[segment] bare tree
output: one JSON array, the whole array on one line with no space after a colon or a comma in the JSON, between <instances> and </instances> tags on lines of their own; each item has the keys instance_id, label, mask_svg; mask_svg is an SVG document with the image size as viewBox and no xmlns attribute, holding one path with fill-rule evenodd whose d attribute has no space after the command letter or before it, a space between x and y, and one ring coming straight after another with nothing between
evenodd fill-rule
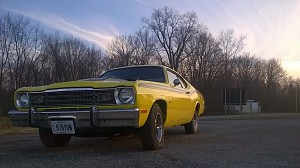
<instances>
[{"instance_id":1,"label":"bare tree","mask_svg":"<svg viewBox=\"0 0 300 168\"><path fill-rule=\"evenodd\" d=\"M8 22L9 19L10 21L10 15L8 14L6 15L1 17L0 22L0 53L1 51L0 60L0 91L3 87L3 83L4 84L6 80L7 68L7 64L10 53L12 42L9 38L9 31L8 27L10 26Z\"/></svg>"},{"instance_id":2,"label":"bare tree","mask_svg":"<svg viewBox=\"0 0 300 168\"><path fill-rule=\"evenodd\" d=\"M281 89L280 86L285 78L286 77L286 73L282 67L279 60L273 59L271 59L267 61L266 68L266 76L265 80L266 84L266 91L268 95L272 95L278 93L279 90Z\"/></svg>"},{"instance_id":3,"label":"bare tree","mask_svg":"<svg viewBox=\"0 0 300 168\"><path fill-rule=\"evenodd\" d=\"M139 65L150 64L155 61L153 59L157 57L157 51L155 43L156 42L154 38L151 34L147 29L143 30L141 29L137 31L134 36L134 45L136 50L135 51L133 58L133 63Z\"/></svg>"},{"instance_id":4,"label":"bare tree","mask_svg":"<svg viewBox=\"0 0 300 168\"><path fill-rule=\"evenodd\" d=\"M241 88L245 88L247 91L248 98L256 100L261 100L264 93L265 82L264 77L265 79L265 65L264 61L261 60L257 58L249 53L245 53L233 59L233 69L232 67L233 75L233 79L234 87Z\"/></svg>"},{"instance_id":5,"label":"bare tree","mask_svg":"<svg viewBox=\"0 0 300 168\"><path fill-rule=\"evenodd\" d=\"M17 16L12 16L8 14L4 18L5 25L6 25L4 30L6 38L4 38L3 48L5 52L7 64L7 73L8 81L11 85L12 89L15 89L27 85L31 85L30 77L32 73L32 69L34 66L36 58L40 51L40 42L39 38L42 32L38 25L31 24L28 18L21 15Z\"/></svg>"},{"instance_id":6,"label":"bare tree","mask_svg":"<svg viewBox=\"0 0 300 168\"><path fill-rule=\"evenodd\" d=\"M133 55L136 50L136 48L134 44L134 37L131 35L120 35L122 36L117 36L108 46L107 52L110 57L111 57L113 62L116 67L132 65L132 61Z\"/></svg>"},{"instance_id":7,"label":"bare tree","mask_svg":"<svg viewBox=\"0 0 300 168\"><path fill-rule=\"evenodd\" d=\"M220 35L219 36L219 46L222 51L223 59L223 68L224 68L223 72L224 72L222 76L223 76L223 84L225 88L229 87L229 84L231 79L230 70L232 67L231 61L230 60L234 58L243 50L244 46L244 41L246 37L245 36L241 36L237 38L235 37L233 29L229 29L225 31L221 31Z\"/></svg>"},{"instance_id":8,"label":"bare tree","mask_svg":"<svg viewBox=\"0 0 300 168\"><path fill-rule=\"evenodd\" d=\"M44 44L45 48L41 59L42 63L42 69L44 73L45 71L45 76L50 80L46 83L56 82L60 82L64 81L64 75L65 69L64 65L65 63L64 59L62 55L62 40L61 36L58 32L44 36Z\"/></svg>"},{"instance_id":9,"label":"bare tree","mask_svg":"<svg viewBox=\"0 0 300 168\"><path fill-rule=\"evenodd\" d=\"M39 38L42 33L42 29L37 25L30 22L29 19L21 15L11 15L8 13L5 15L1 16L0 23L0 88L1 92L0 97L0 104L1 108L7 109L8 107L13 105L13 93L15 89L24 86L28 86L32 85L31 76L32 78L32 72L35 65L36 58L40 51L40 42Z\"/></svg>"},{"instance_id":10,"label":"bare tree","mask_svg":"<svg viewBox=\"0 0 300 168\"><path fill-rule=\"evenodd\" d=\"M190 55L185 55L184 50L187 44L191 39L196 32L196 30L198 23L197 15L194 13L190 13L180 14L176 10L166 7L162 9L156 9L152 14L151 18L148 19L143 17L143 21L146 27L147 28L152 31L157 39L158 43L158 47L163 51L163 53L159 52L159 53L163 58L163 54L166 54L170 67L177 71L179 64Z\"/></svg>"},{"instance_id":11,"label":"bare tree","mask_svg":"<svg viewBox=\"0 0 300 168\"><path fill-rule=\"evenodd\" d=\"M256 58L254 56L250 56L250 53L244 53L244 54L233 59L233 74L235 78L236 83L236 87L241 87L246 88L252 84L256 70L254 66L256 62Z\"/></svg>"},{"instance_id":12,"label":"bare tree","mask_svg":"<svg viewBox=\"0 0 300 168\"><path fill-rule=\"evenodd\" d=\"M203 27L203 28L199 27L198 32L188 44L185 51L190 57L185 61L189 64L184 66L187 70L184 74L191 74L190 79L191 83L195 85L198 89L205 90L212 85L211 85L218 76L221 70L220 67L222 60L220 59L221 51L216 40L212 36L212 34L208 32L207 28Z\"/></svg>"},{"instance_id":13,"label":"bare tree","mask_svg":"<svg viewBox=\"0 0 300 168\"><path fill-rule=\"evenodd\" d=\"M104 57L102 52L100 49L96 49L95 46L93 46L87 49L87 54L85 59L84 70L86 73L81 76L80 77L80 78L97 77L102 73L105 71L105 66L103 63L103 61Z\"/></svg>"},{"instance_id":14,"label":"bare tree","mask_svg":"<svg viewBox=\"0 0 300 168\"><path fill-rule=\"evenodd\" d=\"M58 33L54 33L46 36L44 41L45 43L45 48L40 58L40 63L42 64L41 69L50 81L48 82L58 82L65 81L76 80L84 78L93 77L97 76L102 70L102 66L101 62L102 58L102 54L101 50L97 50L94 46L89 47L77 38L70 36L62 36Z\"/></svg>"},{"instance_id":15,"label":"bare tree","mask_svg":"<svg viewBox=\"0 0 300 168\"><path fill-rule=\"evenodd\" d=\"M65 69L65 73L64 76L67 81L80 79L81 77L86 76L87 70L87 58L88 50L86 46L79 39L71 37L67 37L63 39L62 48L62 55L64 59L65 64L64 65Z\"/></svg>"},{"instance_id":16,"label":"bare tree","mask_svg":"<svg viewBox=\"0 0 300 168\"><path fill-rule=\"evenodd\" d=\"M125 35L117 36L108 46L107 52L109 57L111 58L108 59L107 57L106 61L109 61L114 64L115 67L125 66L132 65L139 65L150 64L152 59L156 56L157 52L154 38L150 33L148 30L143 30L141 29L138 31L133 35Z\"/></svg>"}]
</instances>

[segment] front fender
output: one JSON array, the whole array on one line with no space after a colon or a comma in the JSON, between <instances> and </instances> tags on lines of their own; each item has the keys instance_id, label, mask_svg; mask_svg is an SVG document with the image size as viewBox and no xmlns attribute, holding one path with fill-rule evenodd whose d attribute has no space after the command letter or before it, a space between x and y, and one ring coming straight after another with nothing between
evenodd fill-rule
<instances>
[{"instance_id":1,"label":"front fender","mask_svg":"<svg viewBox=\"0 0 300 168\"><path fill-rule=\"evenodd\" d=\"M168 102L168 97L158 95L152 94L154 93L150 94L140 93L141 94L137 94L137 106L140 110L139 127L142 127L145 123L146 122L148 117L151 110L152 105L157 101L160 100L167 102Z\"/></svg>"}]
</instances>

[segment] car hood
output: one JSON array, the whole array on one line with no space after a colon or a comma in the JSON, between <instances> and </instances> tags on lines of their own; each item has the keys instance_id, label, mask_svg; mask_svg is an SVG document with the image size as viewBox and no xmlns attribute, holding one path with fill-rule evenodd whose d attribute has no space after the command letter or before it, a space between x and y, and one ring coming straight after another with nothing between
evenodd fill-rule
<instances>
[{"instance_id":1,"label":"car hood","mask_svg":"<svg viewBox=\"0 0 300 168\"><path fill-rule=\"evenodd\" d=\"M23 87L17 90L17 92L24 91L30 92L37 91L43 91L55 89L70 88L109 88L127 86L134 86L136 82L137 81L130 81L114 79L112 80L109 79L105 80L101 80L94 78L90 79L66 82L56 83L44 86L28 87Z\"/></svg>"}]
</instances>

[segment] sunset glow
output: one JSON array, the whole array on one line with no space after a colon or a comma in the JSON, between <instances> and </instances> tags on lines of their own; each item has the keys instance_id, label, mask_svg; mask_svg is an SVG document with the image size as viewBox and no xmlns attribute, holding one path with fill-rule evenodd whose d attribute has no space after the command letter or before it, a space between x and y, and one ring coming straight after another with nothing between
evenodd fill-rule
<instances>
[{"instance_id":1,"label":"sunset glow","mask_svg":"<svg viewBox=\"0 0 300 168\"><path fill-rule=\"evenodd\" d=\"M283 61L282 64L283 68L287 71L288 74L296 78L299 78L300 80L300 61Z\"/></svg>"}]
</instances>

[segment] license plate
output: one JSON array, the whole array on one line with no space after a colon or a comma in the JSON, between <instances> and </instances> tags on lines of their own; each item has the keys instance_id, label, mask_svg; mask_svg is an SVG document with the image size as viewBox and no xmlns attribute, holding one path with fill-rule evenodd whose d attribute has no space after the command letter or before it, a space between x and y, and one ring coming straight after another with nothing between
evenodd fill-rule
<instances>
[{"instance_id":1,"label":"license plate","mask_svg":"<svg viewBox=\"0 0 300 168\"><path fill-rule=\"evenodd\" d=\"M51 121L51 126L53 135L54 134L75 134L75 130L73 121L71 120L62 120L60 121Z\"/></svg>"}]
</instances>

